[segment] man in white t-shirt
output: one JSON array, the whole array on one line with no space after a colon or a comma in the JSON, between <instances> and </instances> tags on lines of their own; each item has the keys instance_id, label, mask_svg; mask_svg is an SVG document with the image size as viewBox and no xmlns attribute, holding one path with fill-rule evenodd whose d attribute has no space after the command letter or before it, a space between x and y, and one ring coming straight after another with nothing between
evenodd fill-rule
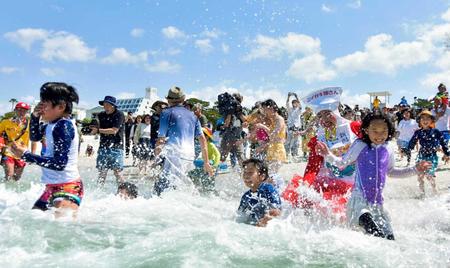
<instances>
[{"instance_id":1,"label":"man in white t-shirt","mask_svg":"<svg viewBox=\"0 0 450 268\"><path fill-rule=\"evenodd\" d=\"M436 107L438 107L439 108L433 110L433 114L434 116L435 114L436 118L435 128L439 130L443 135L446 142L448 143L450 139L450 132L449 134L450 126L450 108L441 104L441 99L437 98L435 98Z\"/></svg>"},{"instance_id":2,"label":"man in white t-shirt","mask_svg":"<svg viewBox=\"0 0 450 268\"><path fill-rule=\"evenodd\" d=\"M411 139L414 134L414 133L419 127L416 121L412 119L411 118L411 111L410 109L406 109L402 111L402 115L403 119L399 122L397 129L399 133L399 135L397 139L397 143L399 147L401 154L402 158L404 153L405 155L406 153L408 166L409 166L410 161L411 157L411 152L408 148L410 139Z\"/></svg>"},{"instance_id":3,"label":"man in white t-shirt","mask_svg":"<svg viewBox=\"0 0 450 268\"><path fill-rule=\"evenodd\" d=\"M286 155L290 160L290 155L294 158L298 156L299 140L299 133L301 126L301 119L302 109L298 97L295 93L289 92L286 104L287 114L288 114L287 125L288 130L286 143L285 144ZM289 102L292 95L296 98L292 102L292 107Z\"/></svg>"}]
</instances>

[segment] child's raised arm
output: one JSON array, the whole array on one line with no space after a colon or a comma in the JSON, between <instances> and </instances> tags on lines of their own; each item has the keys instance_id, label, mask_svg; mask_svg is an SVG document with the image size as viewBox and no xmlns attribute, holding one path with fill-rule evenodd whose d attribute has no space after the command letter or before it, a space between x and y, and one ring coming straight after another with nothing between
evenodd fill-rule
<instances>
[{"instance_id":1,"label":"child's raised arm","mask_svg":"<svg viewBox=\"0 0 450 268\"><path fill-rule=\"evenodd\" d=\"M324 157L326 162L330 163L340 168L344 168L349 165L355 162L357 159L362 150L367 146L365 143L360 140L355 140L352 144L347 152L341 157L336 156L330 152L325 143L321 142L317 142L319 143L316 145L316 151L317 149L320 155L321 153ZM325 147L326 149L323 148Z\"/></svg>"}]
</instances>

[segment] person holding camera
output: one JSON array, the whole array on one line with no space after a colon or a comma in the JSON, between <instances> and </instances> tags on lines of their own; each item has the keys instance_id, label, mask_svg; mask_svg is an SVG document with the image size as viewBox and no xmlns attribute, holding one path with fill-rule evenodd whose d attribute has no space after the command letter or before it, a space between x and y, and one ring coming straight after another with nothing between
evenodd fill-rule
<instances>
[{"instance_id":1,"label":"person holding camera","mask_svg":"<svg viewBox=\"0 0 450 268\"><path fill-rule=\"evenodd\" d=\"M301 122L302 108L298 97L296 93L290 92L289 91L286 103L287 115L288 113L287 124L288 130L287 135L287 139L285 144L285 148L288 160L289 161L298 157L299 139L301 127ZM290 99L293 95L294 98L290 104Z\"/></svg>"}]
</instances>

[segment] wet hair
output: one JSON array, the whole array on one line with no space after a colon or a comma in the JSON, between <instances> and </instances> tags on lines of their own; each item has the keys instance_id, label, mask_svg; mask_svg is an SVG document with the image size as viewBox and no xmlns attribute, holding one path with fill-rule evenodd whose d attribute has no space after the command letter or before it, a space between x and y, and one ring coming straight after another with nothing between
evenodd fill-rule
<instances>
[{"instance_id":1,"label":"wet hair","mask_svg":"<svg viewBox=\"0 0 450 268\"><path fill-rule=\"evenodd\" d=\"M128 182L123 182L118 185L118 189L117 194L122 190L125 190L129 197L129 198L134 199L132 198L137 198L138 194L138 189L136 185L132 183Z\"/></svg>"},{"instance_id":2,"label":"wet hair","mask_svg":"<svg viewBox=\"0 0 450 268\"><path fill-rule=\"evenodd\" d=\"M255 158L251 158L246 160L242 163L243 168L246 168L249 164L253 164L257 169L259 174L264 176L265 180L269 178L268 169L267 165L261 160Z\"/></svg>"},{"instance_id":3,"label":"wet hair","mask_svg":"<svg viewBox=\"0 0 450 268\"><path fill-rule=\"evenodd\" d=\"M279 108L275 101L272 99L269 99L265 100L265 101L261 103L261 105L263 108L266 107L274 109L274 111L278 113L279 115L280 111L279 113Z\"/></svg>"},{"instance_id":4,"label":"wet hair","mask_svg":"<svg viewBox=\"0 0 450 268\"><path fill-rule=\"evenodd\" d=\"M79 99L78 93L74 87L65 83L59 82L47 82L41 86L40 91L40 97L41 101L50 101L54 107L61 104L65 104L65 108L64 113L68 114L72 113L73 106L73 102L78 103Z\"/></svg>"},{"instance_id":5,"label":"wet hair","mask_svg":"<svg viewBox=\"0 0 450 268\"><path fill-rule=\"evenodd\" d=\"M391 140L394 137L395 133L395 128L391 120L384 114L377 112L371 112L364 117L361 124L362 136L361 140L365 143L370 147L372 143L367 132L368 129L372 121L376 120L380 120L387 124L388 132L388 136L386 140L387 141Z\"/></svg>"}]
</instances>

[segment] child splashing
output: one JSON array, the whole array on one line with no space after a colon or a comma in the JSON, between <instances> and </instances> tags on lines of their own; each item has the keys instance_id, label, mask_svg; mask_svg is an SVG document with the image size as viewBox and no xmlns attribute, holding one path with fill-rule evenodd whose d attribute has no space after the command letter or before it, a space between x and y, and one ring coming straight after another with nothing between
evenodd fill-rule
<instances>
[{"instance_id":1,"label":"child splashing","mask_svg":"<svg viewBox=\"0 0 450 268\"><path fill-rule=\"evenodd\" d=\"M444 153L443 161L448 161L450 153L446 142L441 132L435 128L433 126L434 117L430 111L425 110L419 114L420 122L420 129L416 130L413 136L409 142L408 149L411 151L416 145L418 140L420 144L420 149L417 157L418 161L426 160L432 163L432 167L428 172L419 174L418 177L420 193L420 197L424 197L425 194L424 181L425 176L428 179L432 187L434 194L437 194L435 179L435 173L438 163L437 149L441 146Z\"/></svg>"},{"instance_id":2,"label":"child splashing","mask_svg":"<svg viewBox=\"0 0 450 268\"><path fill-rule=\"evenodd\" d=\"M40 141L44 136L47 143L47 150L43 156L33 154L27 150L27 148L16 143L13 146L13 150L16 155L28 162L37 164L42 167L42 173L41 182L46 185L44 192L34 205L33 209L47 210L51 207L56 207L55 216L61 216L63 208L73 212L73 216L75 217L83 195L83 185L79 174L77 162L78 160L78 135L75 124L69 119L72 112L73 102L78 103L79 98L75 88L64 83L49 82L44 84L40 90L40 102L33 111L30 125L32 141ZM39 124L40 119L48 124L42 129Z\"/></svg>"},{"instance_id":3,"label":"child splashing","mask_svg":"<svg viewBox=\"0 0 450 268\"><path fill-rule=\"evenodd\" d=\"M394 167L395 162L394 153L392 149L388 147L388 141L393 137L395 130L389 119L384 115L376 113L370 113L363 119L362 126L363 134L362 138L354 141L349 150L343 157L338 157L331 154L325 143L319 142L316 148L321 155L325 157L327 161L341 167L356 163L356 170L355 183L353 187L350 199L347 205L347 218L348 224L352 227L360 227L364 228L366 232L375 236L394 240L394 235L391 226L389 217L383 206L383 191L386 181L387 175L395 177L407 177L419 172L423 172L431 167L431 163L424 161L418 162L415 167L404 168L402 169Z\"/></svg>"}]
</instances>

